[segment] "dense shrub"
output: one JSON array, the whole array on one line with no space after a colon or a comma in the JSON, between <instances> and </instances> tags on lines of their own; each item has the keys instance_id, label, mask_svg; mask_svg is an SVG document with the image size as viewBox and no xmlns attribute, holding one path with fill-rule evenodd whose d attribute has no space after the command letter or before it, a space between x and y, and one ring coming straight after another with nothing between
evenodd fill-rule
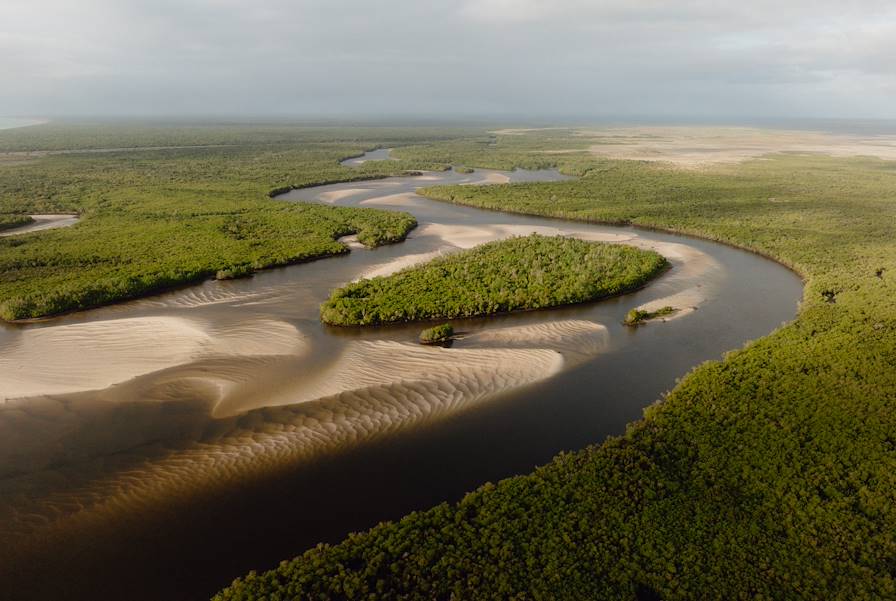
<instances>
[{"instance_id":1,"label":"dense shrub","mask_svg":"<svg viewBox=\"0 0 896 601\"><path fill-rule=\"evenodd\" d=\"M30 224L34 221L32 217L28 215L12 214L0 214L0 231L6 230L19 227Z\"/></svg>"},{"instance_id":2,"label":"dense shrub","mask_svg":"<svg viewBox=\"0 0 896 601\"><path fill-rule=\"evenodd\" d=\"M627 325L635 325L663 316L670 315L676 311L676 309L670 306L665 306L655 311L648 311L635 308L628 311L624 319L624 323Z\"/></svg>"},{"instance_id":3,"label":"dense shrub","mask_svg":"<svg viewBox=\"0 0 896 601\"><path fill-rule=\"evenodd\" d=\"M454 334L454 328L449 324L443 324L425 329L420 333L419 338L420 342L424 344L429 344L445 342L451 339Z\"/></svg>"}]
</instances>

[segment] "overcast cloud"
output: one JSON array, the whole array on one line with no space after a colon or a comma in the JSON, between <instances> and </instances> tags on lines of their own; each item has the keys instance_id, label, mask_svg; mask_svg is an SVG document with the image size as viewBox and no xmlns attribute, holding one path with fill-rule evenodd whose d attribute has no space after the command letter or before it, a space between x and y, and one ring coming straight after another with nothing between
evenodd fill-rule
<instances>
[{"instance_id":1,"label":"overcast cloud","mask_svg":"<svg viewBox=\"0 0 896 601\"><path fill-rule=\"evenodd\" d=\"M1 0L0 17L0 115L143 114L449 115L755 117L778 116L896 118L896 1L754 0L750 2L645 0L465 0L426 2L413 0Z\"/></svg>"}]
</instances>

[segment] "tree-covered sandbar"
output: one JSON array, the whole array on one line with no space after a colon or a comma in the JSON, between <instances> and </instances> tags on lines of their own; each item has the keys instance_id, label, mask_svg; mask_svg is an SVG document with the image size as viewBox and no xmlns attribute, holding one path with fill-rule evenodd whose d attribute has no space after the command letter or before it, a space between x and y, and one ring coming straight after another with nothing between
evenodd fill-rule
<instances>
[{"instance_id":1,"label":"tree-covered sandbar","mask_svg":"<svg viewBox=\"0 0 896 601\"><path fill-rule=\"evenodd\" d=\"M436 259L423 265L408 268L391 275L361 280L335 290L321 308L321 320L332 325L361 325L471 317L522 310L531 310L585 302L623 293L641 287L667 267L667 260L657 253L628 246L584 241L566 237L533 235L492 242Z\"/></svg>"}]
</instances>

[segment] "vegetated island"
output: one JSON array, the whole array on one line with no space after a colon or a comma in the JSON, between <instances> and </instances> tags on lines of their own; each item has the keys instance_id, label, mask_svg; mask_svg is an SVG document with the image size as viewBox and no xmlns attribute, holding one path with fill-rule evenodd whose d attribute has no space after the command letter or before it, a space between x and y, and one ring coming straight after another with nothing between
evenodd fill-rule
<instances>
[{"instance_id":1,"label":"vegetated island","mask_svg":"<svg viewBox=\"0 0 896 601\"><path fill-rule=\"evenodd\" d=\"M421 344L433 345L446 343L452 340L454 336L454 328L449 324L441 324L423 330L418 337Z\"/></svg>"},{"instance_id":2,"label":"vegetated island","mask_svg":"<svg viewBox=\"0 0 896 601\"><path fill-rule=\"evenodd\" d=\"M533 234L489 243L437 259L423 265L408 268L391 275L360 280L335 290L321 308L321 319L328 324L346 326L471 317L521 310L540 309L595 300L637 289L664 270L669 264L661 254L628 246Z\"/></svg>"},{"instance_id":3,"label":"vegetated island","mask_svg":"<svg viewBox=\"0 0 896 601\"><path fill-rule=\"evenodd\" d=\"M624 323L631 326L642 324L652 320L673 314L678 310L671 306L665 306L654 311L650 311L636 308L630 310L625 316Z\"/></svg>"}]
</instances>

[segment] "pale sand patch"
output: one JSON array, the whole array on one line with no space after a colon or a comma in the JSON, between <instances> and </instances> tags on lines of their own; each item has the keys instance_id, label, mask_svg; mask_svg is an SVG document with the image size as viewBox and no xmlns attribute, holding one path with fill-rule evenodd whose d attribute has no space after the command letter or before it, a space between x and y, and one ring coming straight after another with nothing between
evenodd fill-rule
<instances>
[{"instance_id":1,"label":"pale sand patch","mask_svg":"<svg viewBox=\"0 0 896 601\"><path fill-rule=\"evenodd\" d=\"M625 242L634 238L630 233L601 233L564 227L558 227L502 224L486 225L440 224L425 224L416 231L416 236L431 236L439 238L448 244L459 248L468 249L490 241L508 238L514 236L525 236L534 233L545 236L574 235L592 240L608 242Z\"/></svg>"},{"instance_id":2,"label":"pale sand patch","mask_svg":"<svg viewBox=\"0 0 896 601\"><path fill-rule=\"evenodd\" d=\"M483 179L472 182L468 182L460 185L472 185L495 184L504 184L510 182L510 177L504 173L494 172L486 172L486 175Z\"/></svg>"},{"instance_id":3,"label":"pale sand patch","mask_svg":"<svg viewBox=\"0 0 896 601\"><path fill-rule=\"evenodd\" d=\"M491 133L495 135L520 135L536 131L568 130L568 127L542 127L540 128L509 128L494 130Z\"/></svg>"},{"instance_id":4,"label":"pale sand patch","mask_svg":"<svg viewBox=\"0 0 896 601\"><path fill-rule=\"evenodd\" d=\"M170 317L142 317L108 320L76 324L20 329L0 351L0 400L42 395L101 389L137 376L193 361L202 356L220 355L299 354L307 350L307 342L287 323L266 319L248 320L222 331L198 320Z\"/></svg>"},{"instance_id":5,"label":"pale sand patch","mask_svg":"<svg viewBox=\"0 0 896 601\"><path fill-rule=\"evenodd\" d=\"M343 199L359 193L365 192L365 189L361 188L349 188L345 189L341 189L323 192L318 195L317 199L321 202L333 204Z\"/></svg>"},{"instance_id":6,"label":"pale sand patch","mask_svg":"<svg viewBox=\"0 0 896 601\"><path fill-rule=\"evenodd\" d=\"M359 242L357 234L353 234L338 238L338 241L344 244L353 250L365 249L367 248L364 244Z\"/></svg>"},{"instance_id":7,"label":"pale sand patch","mask_svg":"<svg viewBox=\"0 0 896 601\"><path fill-rule=\"evenodd\" d=\"M68 214L37 214L31 216L34 220L34 222L16 228L0 231L0 236L10 236L51 229L66 227L73 225L79 221L79 216Z\"/></svg>"},{"instance_id":8,"label":"pale sand patch","mask_svg":"<svg viewBox=\"0 0 896 601\"><path fill-rule=\"evenodd\" d=\"M421 198L413 192L404 192L401 193L385 195L363 200L358 203L360 205L390 205L408 207L418 206L422 204Z\"/></svg>"},{"instance_id":9,"label":"pale sand patch","mask_svg":"<svg viewBox=\"0 0 896 601\"><path fill-rule=\"evenodd\" d=\"M386 386L395 394L405 389L408 403L423 399L436 404L443 393L467 403L493 393L514 388L549 377L563 368L600 352L607 345L607 330L601 325L584 321L561 321L529 326L510 327L469 335L450 348L395 341L352 341L335 361L305 372L291 385L283 385L260 396L241 386L238 394L221 399L214 409L215 417L229 416L259 407L305 403L351 391L374 390Z\"/></svg>"},{"instance_id":10,"label":"pale sand patch","mask_svg":"<svg viewBox=\"0 0 896 601\"><path fill-rule=\"evenodd\" d=\"M468 249L484 243L513 236L528 235L534 233L545 235L557 235L561 230L552 227L505 225L500 224L490 225L435 224L428 223L418 228L415 236L432 236L440 239L447 244L459 248Z\"/></svg>"},{"instance_id":11,"label":"pale sand patch","mask_svg":"<svg viewBox=\"0 0 896 601\"><path fill-rule=\"evenodd\" d=\"M387 276L409 267L427 262L444 255L451 249L445 249L422 253L405 255L388 262L374 266L366 270L353 281L357 281L361 279L368 279L381 276Z\"/></svg>"},{"instance_id":12,"label":"pale sand patch","mask_svg":"<svg viewBox=\"0 0 896 601\"><path fill-rule=\"evenodd\" d=\"M414 176L414 182L420 181L424 182L433 181L442 181L443 176L439 174L427 173L424 172L424 174L418 176Z\"/></svg>"},{"instance_id":13,"label":"pale sand patch","mask_svg":"<svg viewBox=\"0 0 896 601\"><path fill-rule=\"evenodd\" d=\"M146 308L193 308L212 305L229 304L236 306L244 306L272 301L283 291L275 286L254 289L250 291L242 290L234 291L233 288L240 280L224 280L222 281L209 281L201 285L155 297L151 297L129 301L127 305L112 305L103 310L114 312L119 310L126 311L132 307L141 309Z\"/></svg>"},{"instance_id":14,"label":"pale sand patch","mask_svg":"<svg viewBox=\"0 0 896 601\"><path fill-rule=\"evenodd\" d=\"M875 136L804 131L770 130L742 127L632 127L628 128L584 129L576 133L595 142L589 149L592 154L617 159L669 162L680 166L693 167L719 163L736 163L774 153L817 153L840 157L853 156L873 156L889 160L896 160L896 136L890 135Z\"/></svg>"}]
</instances>

